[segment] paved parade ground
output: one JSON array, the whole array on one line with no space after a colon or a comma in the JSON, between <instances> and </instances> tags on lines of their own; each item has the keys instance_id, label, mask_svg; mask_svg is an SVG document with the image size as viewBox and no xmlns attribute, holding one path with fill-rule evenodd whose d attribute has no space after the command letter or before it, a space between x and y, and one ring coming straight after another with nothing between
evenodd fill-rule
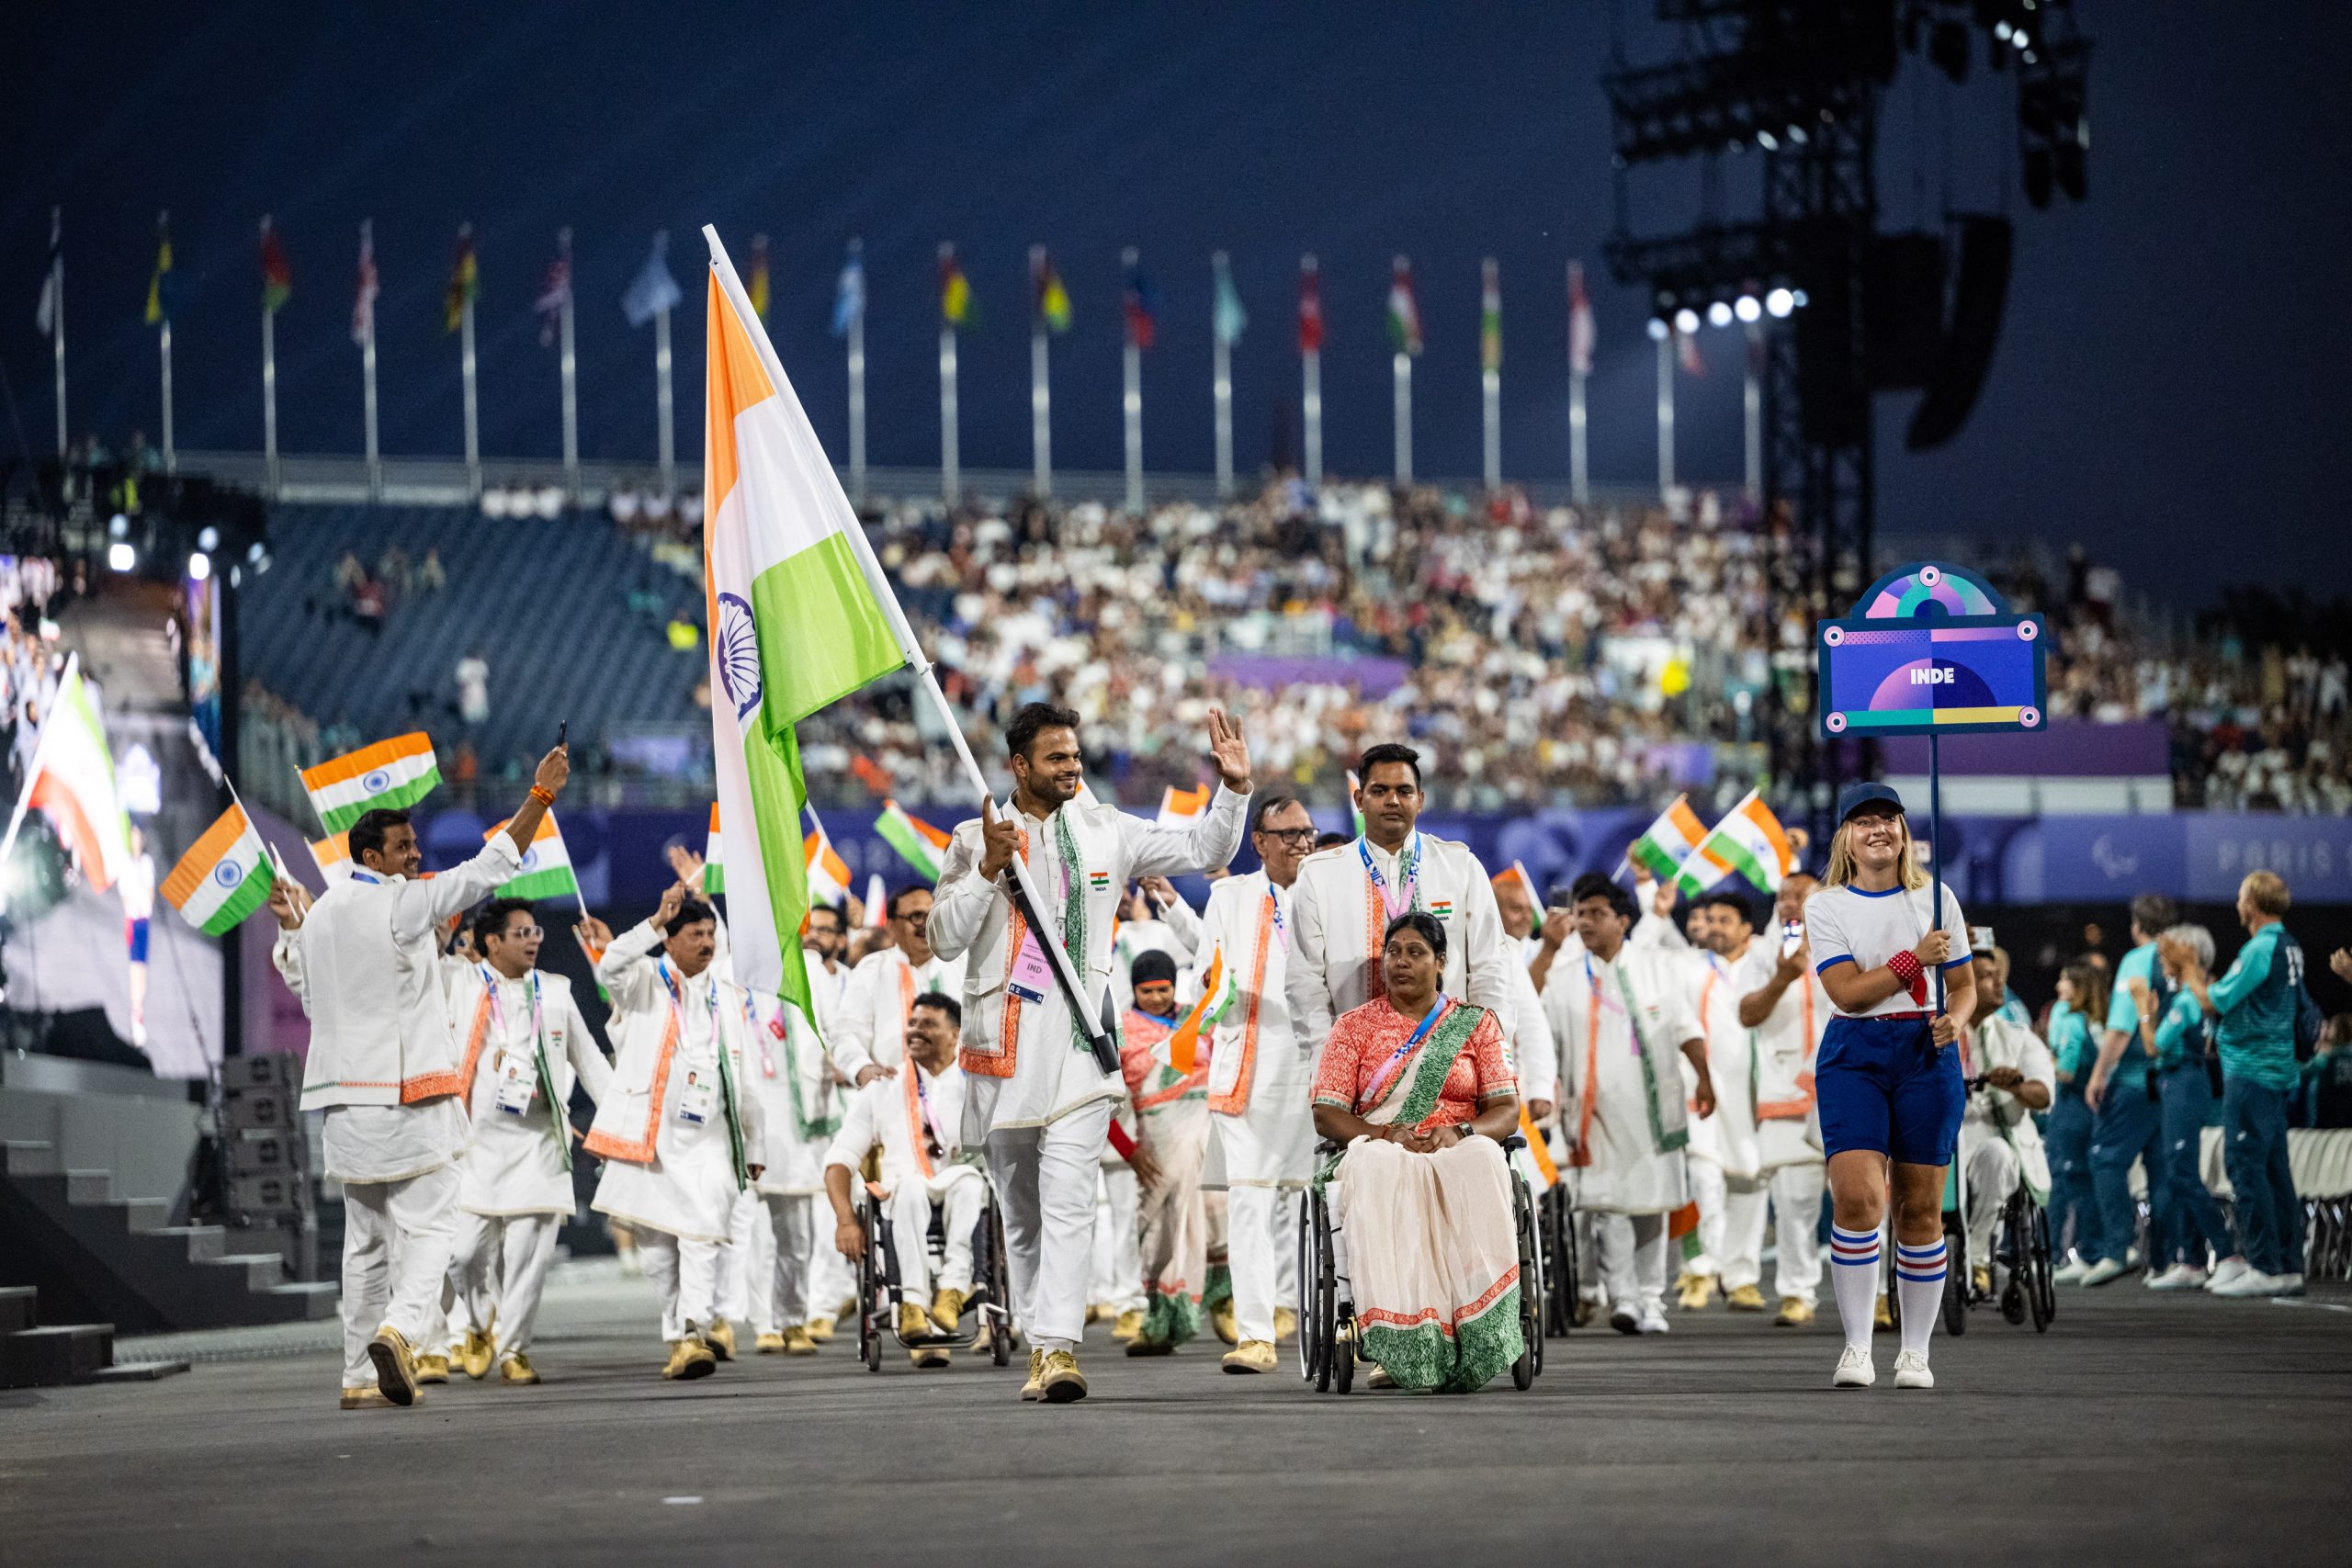
<instances>
[{"instance_id":1,"label":"paved parade ground","mask_svg":"<svg viewBox=\"0 0 2352 1568\"><path fill-rule=\"evenodd\" d=\"M1132 1360L1089 1345L1093 1397L1072 1408L1021 1404L1014 1371L865 1371L842 1338L817 1359L748 1359L697 1384L661 1383L650 1286L612 1276L609 1264L561 1270L543 1315L537 1389L455 1382L411 1411L339 1412L323 1325L187 1337L125 1349L233 1356L154 1383L0 1393L0 1563L545 1562L2344 1562L2351 1547L2342 1491L2352 1422L2352 1299L2339 1290L2298 1304L2150 1298L2135 1282L2061 1295L2061 1319L2045 1338L1979 1313L1966 1337L1935 1341L1936 1392L1897 1393L1883 1335L1877 1389L1832 1393L1833 1332L1777 1330L1759 1319L1677 1314L1668 1337L1628 1342L1604 1331L1553 1341L1547 1372L1527 1394L1501 1382L1476 1397L1314 1396L1293 1376L1221 1377L1208 1347L1161 1360Z\"/></svg>"}]
</instances>

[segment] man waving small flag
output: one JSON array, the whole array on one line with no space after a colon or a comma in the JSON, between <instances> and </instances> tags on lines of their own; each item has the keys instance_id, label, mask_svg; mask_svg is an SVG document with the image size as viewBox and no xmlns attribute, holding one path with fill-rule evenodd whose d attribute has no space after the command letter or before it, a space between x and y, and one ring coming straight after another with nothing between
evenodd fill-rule
<instances>
[{"instance_id":1,"label":"man waving small flag","mask_svg":"<svg viewBox=\"0 0 2352 1568\"><path fill-rule=\"evenodd\" d=\"M193 926L210 936L225 935L266 901L276 875L266 847L240 805L233 804L194 843L164 880L158 891Z\"/></svg>"}]
</instances>

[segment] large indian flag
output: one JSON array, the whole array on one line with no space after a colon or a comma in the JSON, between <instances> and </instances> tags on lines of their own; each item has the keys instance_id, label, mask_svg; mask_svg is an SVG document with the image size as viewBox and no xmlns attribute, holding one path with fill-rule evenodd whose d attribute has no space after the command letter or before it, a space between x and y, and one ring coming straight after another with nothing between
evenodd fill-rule
<instances>
[{"instance_id":1,"label":"large indian flag","mask_svg":"<svg viewBox=\"0 0 2352 1568\"><path fill-rule=\"evenodd\" d=\"M239 805L233 804L191 846L161 884L160 894L193 925L210 936L225 935L266 901L276 877L265 844Z\"/></svg>"},{"instance_id":2,"label":"large indian flag","mask_svg":"<svg viewBox=\"0 0 2352 1568\"><path fill-rule=\"evenodd\" d=\"M894 799L886 799L884 810L875 820L874 829L928 882L936 884L952 835L907 813Z\"/></svg>"},{"instance_id":3,"label":"large indian flag","mask_svg":"<svg viewBox=\"0 0 2352 1568\"><path fill-rule=\"evenodd\" d=\"M1677 881L1686 894L1694 896L1737 874L1765 893L1776 894L1795 859L1783 829L1758 794L1753 790L1703 838L1678 873Z\"/></svg>"},{"instance_id":4,"label":"large indian flag","mask_svg":"<svg viewBox=\"0 0 2352 1568\"><path fill-rule=\"evenodd\" d=\"M1688 804L1687 795L1679 796L1628 849L1628 858L1648 869L1659 881L1675 875L1706 833L1704 826Z\"/></svg>"},{"instance_id":5,"label":"large indian flag","mask_svg":"<svg viewBox=\"0 0 2352 1568\"><path fill-rule=\"evenodd\" d=\"M730 838L727 886L735 979L750 989L777 995L806 1010L810 1000L797 933L808 908L808 871L798 818L807 798L793 726L797 720L904 664L906 656L851 535L859 523L713 229L705 228L713 261L707 296L706 576L718 808Z\"/></svg>"},{"instance_id":6,"label":"large indian flag","mask_svg":"<svg viewBox=\"0 0 2352 1568\"><path fill-rule=\"evenodd\" d=\"M551 807L545 813L530 845L526 849L517 875L496 889L496 897L536 900L547 898L579 896L578 883ZM483 834L485 843L507 829L507 821L501 820Z\"/></svg>"},{"instance_id":7,"label":"large indian flag","mask_svg":"<svg viewBox=\"0 0 2352 1568\"><path fill-rule=\"evenodd\" d=\"M37 739L31 773L18 816L28 807L40 809L49 818L61 841L71 852L93 892L109 888L131 858L129 821L121 804L103 727L74 660L70 660Z\"/></svg>"},{"instance_id":8,"label":"large indian flag","mask_svg":"<svg viewBox=\"0 0 2352 1568\"><path fill-rule=\"evenodd\" d=\"M343 833L369 809L405 809L423 798L439 783L440 777L430 737L421 731L381 741L302 771L301 777L315 809L329 833Z\"/></svg>"}]
</instances>

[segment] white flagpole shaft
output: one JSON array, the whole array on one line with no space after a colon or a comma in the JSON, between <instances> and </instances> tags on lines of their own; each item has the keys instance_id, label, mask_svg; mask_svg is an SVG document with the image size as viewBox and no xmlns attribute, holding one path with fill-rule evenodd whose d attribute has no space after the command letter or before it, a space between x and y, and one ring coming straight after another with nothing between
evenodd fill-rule
<instances>
[{"instance_id":1,"label":"white flagpole shaft","mask_svg":"<svg viewBox=\"0 0 2352 1568\"><path fill-rule=\"evenodd\" d=\"M478 496L481 490L477 373L475 302L469 298L462 300L460 328L465 450L469 492Z\"/></svg>"},{"instance_id":2,"label":"white flagpole shaft","mask_svg":"<svg viewBox=\"0 0 2352 1568\"><path fill-rule=\"evenodd\" d=\"M1758 372L1762 331L1759 323L1747 325L1747 351L1744 387L1745 455L1746 491L1750 502L1760 501L1762 478L1761 384Z\"/></svg>"},{"instance_id":3,"label":"white flagpole shaft","mask_svg":"<svg viewBox=\"0 0 2352 1568\"><path fill-rule=\"evenodd\" d=\"M941 333L939 363L941 384L942 498L951 506L960 499L960 483L958 441L957 364L956 330L952 325L944 325Z\"/></svg>"},{"instance_id":4,"label":"white flagpole shaft","mask_svg":"<svg viewBox=\"0 0 2352 1568\"><path fill-rule=\"evenodd\" d=\"M159 336L161 377L161 429L164 467L167 475L175 472L175 458L172 350L172 324L167 319L162 322Z\"/></svg>"},{"instance_id":5,"label":"white flagpole shaft","mask_svg":"<svg viewBox=\"0 0 2352 1568\"><path fill-rule=\"evenodd\" d=\"M1500 487L1501 477L1500 376L1498 371L1488 370L1482 373L1482 386L1484 408L1484 476L1486 486L1491 491Z\"/></svg>"},{"instance_id":6,"label":"white flagpole shaft","mask_svg":"<svg viewBox=\"0 0 2352 1568\"><path fill-rule=\"evenodd\" d=\"M277 373L274 339L274 312L265 304L262 314L262 334L263 355L262 373L265 448L265 482L273 497L280 491L277 397Z\"/></svg>"},{"instance_id":7,"label":"white flagpole shaft","mask_svg":"<svg viewBox=\"0 0 2352 1568\"><path fill-rule=\"evenodd\" d=\"M1323 412L1319 372L1319 350L1308 349L1302 352L1304 456L1305 478L1310 488L1320 488L1323 477L1322 419Z\"/></svg>"},{"instance_id":8,"label":"white flagpole shaft","mask_svg":"<svg viewBox=\"0 0 2352 1568\"><path fill-rule=\"evenodd\" d=\"M665 500L675 496L675 469L674 412L672 378L671 311L666 308L655 312L655 352L659 426L658 453L662 489Z\"/></svg>"},{"instance_id":9,"label":"white flagpole shaft","mask_svg":"<svg viewBox=\"0 0 2352 1568\"><path fill-rule=\"evenodd\" d=\"M63 267L62 256L52 269L52 334L58 455L62 461L67 457L70 444L68 436Z\"/></svg>"},{"instance_id":10,"label":"white flagpole shaft","mask_svg":"<svg viewBox=\"0 0 2352 1568\"><path fill-rule=\"evenodd\" d=\"M1589 502L1588 455L1587 374L1572 371L1570 386L1569 421L1572 499L1576 504L1584 505Z\"/></svg>"},{"instance_id":11,"label":"white flagpole shaft","mask_svg":"<svg viewBox=\"0 0 2352 1568\"><path fill-rule=\"evenodd\" d=\"M1050 497L1052 482L1048 334L1042 321L1033 328L1032 347L1033 488L1040 499Z\"/></svg>"},{"instance_id":12,"label":"white flagpole shaft","mask_svg":"<svg viewBox=\"0 0 2352 1568\"><path fill-rule=\"evenodd\" d=\"M1658 481L1661 497L1674 484L1674 380L1677 348L1670 332L1657 340L1657 401Z\"/></svg>"},{"instance_id":13,"label":"white flagpole shaft","mask_svg":"<svg viewBox=\"0 0 2352 1568\"><path fill-rule=\"evenodd\" d=\"M863 502L866 497L865 400L865 357L862 308L849 324L847 334L847 363L849 399L849 455L853 500Z\"/></svg>"},{"instance_id":14,"label":"white flagpole shaft","mask_svg":"<svg viewBox=\"0 0 2352 1568\"><path fill-rule=\"evenodd\" d=\"M560 309L560 379L563 457L568 496L575 506L580 502L581 489L576 372L575 317L570 276L567 270L566 291ZM568 246L565 258L568 268L570 260Z\"/></svg>"},{"instance_id":15,"label":"white flagpole shaft","mask_svg":"<svg viewBox=\"0 0 2352 1568\"><path fill-rule=\"evenodd\" d=\"M1395 433L1394 475L1396 482L1401 485L1410 483L1412 479L1411 421L1411 361L1409 355L1400 352L1393 356Z\"/></svg>"},{"instance_id":16,"label":"white flagpole shaft","mask_svg":"<svg viewBox=\"0 0 2352 1568\"><path fill-rule=\"evenodd\" d=\"M1229 344L1221 332L1215 336L1213 378L1217 493L1221 499L1230 497L1235 491L1232 416L1232 388Z\"/></svg>"},{"instance_id":17,"label":"white flagpole shaft","mask_svg":"<svg viewBox=\"0 0 2352 1568\"><path fill-rule=\"evenodd\" d=\"M1125 502L1129 511L1140 513L1144 508L1141 366L1140 348L1131 340L1125 346L1123 358L1125 444Z\"/></svg>"},{"instance_id":18,"label":"white flagpole shaft","mask_svg":"<svg viewBox=\"0 0 2352 1568\"><path fill-rule=\"evenodd\" d=\"M382 486L379 444L376 367L376 338L371 308L362 342L364 433L365 451L370 498L381 499Z\"/></svg>"}]
</instances>

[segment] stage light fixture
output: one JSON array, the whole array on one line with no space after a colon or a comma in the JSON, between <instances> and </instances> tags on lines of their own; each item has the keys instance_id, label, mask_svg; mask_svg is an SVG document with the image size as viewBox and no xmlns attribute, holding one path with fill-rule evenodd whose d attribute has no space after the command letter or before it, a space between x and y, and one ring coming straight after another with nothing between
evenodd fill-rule
<instances>
[{"instance_id":1,"label":"stage light fixture","mask_svg":"<svg viewBox=\"0 0 2352 1568\"><path fill-rule=\"evenodd\" d=\"M1750 294L1744 294L1738 298L1733 309L1736 318L1743 323L1753 323L1759 320L1762 313L1762 308L1756 297Z\"/></svg>"},{"instance_id":2,"label":"stage light fixture","mask_svg":"<svg viewBox=\"0 0 2352 1568\"><path fill-rule=\"evenodd\" d=\"M1668 325L1664 320L1654 316L1649 319L1647 325L1648 335L1654 340L1664 340L1668 334Z\"/></svg>"},{"instance_id":3,"label":"stage light fixture","mask_svg":"<svg viewBox=\"0 0 2352 1568\"><path fill-rule=\"evenodd\" d=\"M1764 309L1773 319L1785 319L1791 314L1794 307L1793 294L1787 288L1775 288L1769 291L1764 301Z\"/></svg>"},{"instance_id":4,"label":"stage light fixture","mask_svg":"<svg viewBox=\"0 0 2352 1568\"><path fill-rule=\"evenodd\" d=\"M199 549L189 556L187 563L187 575L192 581L199 582L207 581L211 576L211 562L208 554Z\"/></svg>"},{"instance_id":5,"label":"stage light fixture","mask_svg":"<svg viewBox=\"0 0 2352 1568\"><path fill-rule=\"evenodd\" d=\"M118 573L128 573L135 570L137 563L137 551L128 541L119 539L109 545L107 557L109 567Z\"/></svg>"},{"instance_id":6,"label":"stage light fixture","mask_svg":"<svg viewBox=\"0 0 2352 1568\"><path fill-rule=\"evenodd\" d=\"M1767 152L1777 152L1779 148L1778 139L1769 130L1759 129L1755 135L1758 144Z\"/></svg>"},{"instance_id":7,"label":"stage light fixture","mask_svg":"<svg viewBox=\"0 0 2352 1568\"><path fill-rule=\"evenodd\" d=\"M208 525L200 530L198 538L198 545L199 549L209 552L218 548L220 540L218 528Z\"/></svg>"},{"instance_id":8,"label":"stage light fixture","mask_svg":"<svg viewBox=\"0 0 2352 1568\"><path fill-rule=\"evenodd\" d=\"M1728 326L1733 319L1733 309L1727 302L1717 300L1709 305L1706 314L1707 322L1712 326L1718 328Z\"/></svg>"},{"instance_id":9,"label":"stage light fixture","mask_svg":"<svg viewBox=\"0 0 2352 1568\"><path fill-rule=\"evenodd\" d=\"M1809 305L1809 297L1806 291L1802 289L1792 290L1791 298L1792 308L1802 309Z\"/></svg>"},{"instance_id":10,"label":"stage light fixture","mask_svg":"<svg viewBox=\"0 0 2352 1568\"><path fill-rule=\"evenodd\" d=\"M1701 323L1697 312L1687 306L1677 311L1674 320L1674 328L1685 336L1696 333Z\"/></svg>"},{"instance_id":11,"label":"stage light fixture","mask_svg":"<svg viewBox=\"0 0 2352 1568\"><path fill-rule=\"evenodd\" d=\"M128 516L119 513L112 516L107 526L110 538L120 539L127 537L130 525Z\"/></svg>"},{"instance_id":12,"label":"stage light fixture","mask_svg":"<svg viewBox=\"0 0 2352 1568\"><path fill-rule=\"evenodd\" d=\"M2005 19L1994 23L1993 31L1995 38L2006 42L2010 39L2012 32L2011 25Z\"/></svg>"}]
</instances>

